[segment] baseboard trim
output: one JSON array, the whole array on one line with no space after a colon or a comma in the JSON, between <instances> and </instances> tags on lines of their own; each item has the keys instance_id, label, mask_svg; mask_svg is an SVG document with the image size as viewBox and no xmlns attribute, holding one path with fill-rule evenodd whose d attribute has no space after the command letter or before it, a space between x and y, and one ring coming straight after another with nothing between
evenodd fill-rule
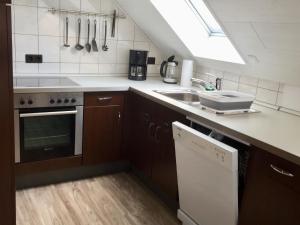
<instances>
[{"instance_id":1,"label":"baseboard trim","mask_svg":"<svg viewBox=\"0 0 300 225\"><path fill-rule=\"evenodd\" d=\"M121 172L128 171L130 170L130 166L129 162L125 161L116 162L107 164L103 164L94 166L80 166L80 167L64 169L60 170L37 173L28 175L20 176L16 177L16 189L18 190L35 187L48 185L77 180L89 178L103 175L116 173Z\"/></svg>"}]
</instances>

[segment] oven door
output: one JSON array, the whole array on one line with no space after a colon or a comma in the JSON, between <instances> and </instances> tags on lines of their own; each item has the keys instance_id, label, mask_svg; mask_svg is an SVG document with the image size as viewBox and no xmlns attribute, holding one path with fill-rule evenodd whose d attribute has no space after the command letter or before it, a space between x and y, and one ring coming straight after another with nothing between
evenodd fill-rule
<instances>
[{"instance_id":1,"label":"oven door","mask_svg":"<svg viewBox=\"0 0 300 225\"><path fill-rule=\"evenodd\" d=\"M19 138L16 142L16 153L15 162L30 162L77 155L82 154L82 127L83 107L69 107L65 108L61 108L51 108L25 109L17 110L15 116L17 121L15 121L16 126L16 139Z\"/></svg>"}]
</instances>

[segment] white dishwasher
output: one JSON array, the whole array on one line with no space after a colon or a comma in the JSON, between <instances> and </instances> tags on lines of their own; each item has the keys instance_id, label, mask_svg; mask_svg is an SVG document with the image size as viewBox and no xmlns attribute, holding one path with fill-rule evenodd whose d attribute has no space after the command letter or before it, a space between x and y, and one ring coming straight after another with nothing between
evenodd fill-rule
<instances>
[{"instance_id":1,"label":"white dishwasher","mask_svg":"<svg viewBox=\"0 0 300 225\"><path fill-rule=\"evenodd\" d=\"M173 122L173 135L175 142L177 170L179 194L179 200L180 208L178 211L178 217L183 223L183 225L236 225L238 220L238 191L239 187L238 180L238 150L230 146L219 141L217 137L219 134L206 128L202 132L177 122Z\"/></svg>"}]
</instances>

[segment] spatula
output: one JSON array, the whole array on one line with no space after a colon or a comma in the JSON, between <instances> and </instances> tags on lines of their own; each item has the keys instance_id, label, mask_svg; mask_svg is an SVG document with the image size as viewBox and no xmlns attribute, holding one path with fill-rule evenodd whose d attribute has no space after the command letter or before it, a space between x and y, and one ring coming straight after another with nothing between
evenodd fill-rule
<instances>
[{"instance_id":1,"label":"spatula","mask_svg":"<svg viewBox=\"0 0 300 225\"><path fill-rule=\"evenodd\" d=\"M88 30L87 39L87 43L85 45L87 52L90 52L91 50L91 44L89 43L90 35L90 19L88 19Z\"/></svg>"},{"instance_id":2,"label":"spatula","mask_svg":"<svg viewBox=\"0 0 300 225\"><path fill-rule=\"evenodd\" d=\"M96 36L97 26L97 21L95 18L94 23L94 36L92 40L92 47L93 51L98 52L98 48L96 40Z\"/></svg>"}]
</instances>

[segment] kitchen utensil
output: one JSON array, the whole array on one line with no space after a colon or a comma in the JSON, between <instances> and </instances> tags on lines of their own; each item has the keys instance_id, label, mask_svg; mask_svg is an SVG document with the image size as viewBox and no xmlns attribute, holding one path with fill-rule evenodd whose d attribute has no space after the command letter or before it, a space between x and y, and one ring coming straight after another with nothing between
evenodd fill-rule
<instances>
[{"instance_id":1,"label":"kitchen utensil","mask_svg":"<svg viewBox=\"0 0 300 225\"><path fill-rule=\"evenodd\" d=\"M94 52L98 52L98 48L96 40L96 35L97 25L97 21L95 18L94 23L94 36L92 40L92 48Z\"/></svg>"},{"instance_id":2,"label":"kitchen utensil","mask_svg":"<svg viewBox=\"0 0 300 225\"><path fill-rule=\"evenodd\" d=\"M116 15L117 11L115 10L114 9L113 15L112 26L111 37L115 37L115 29L116 19Z\"/></svg>"},{"instance_id":3,"label":"kitchen utensil","mask_svg":"<svg viewBox=\"0 0 300 225\"><path fill-rule=\"evenodd\" d=\"M88 27L87 42L85 46L88 53L89 52L91 51L91 44L89 43L90 35L90 20L89 18L87 24L88 22Z\"/></svg>"},{"instance_id":4,"label":"kitchen utensil","mask_svg":"<svg viewBox=\"0 0 300 225\"><path fill-rule=\"evenodd\" d=\"M81 20L79 17L78 22L78 36L77 43L75 47L75 50L76 48L79 52L80 51L84 48L80 43L81 29Z\"/></svg>"},{"instance_id":5,"label":"kitchen utensil","mask_svg":"<svg viewBox=\"0 0 300 225\"><path fill-rule=\"evenodd\" d=\"M105 27L104 25L105 29L104 27L105 31L104 44L102 46L102 50L104 51L108 51L109 47L108 49L107 42L107 20L105 20L104 24L105 22Z\"/></svg>"},{"instance_id":6,"label":"kitchen utensil","mask_svg":"<svg viewBox=\"0 0 300 225\"><path fill-rule=\"evenodd\" d=\"M175 58L175 56L170 56L167 61L163 61L162 65L161 63L160 73L163 78L164 83L175 84L177 83L176 75L177 77L177 71L178 62L174 60Z\"/></svg>"},{"instance_id":7,"label":"kitchen utensil","mask_svg":"<svg viewBox=\"0 0 300 225\"><path fill-rule=\"evenodd\" d=\"M66 17L65 21L66 25L65 23L66 28L65 26L66 31L65 36L65 40L64 47L70 47L69 43L68 42L68 35L69 37L68 32L69 23L69 19L70 18Z\"/></svg>"}]
</instances>

